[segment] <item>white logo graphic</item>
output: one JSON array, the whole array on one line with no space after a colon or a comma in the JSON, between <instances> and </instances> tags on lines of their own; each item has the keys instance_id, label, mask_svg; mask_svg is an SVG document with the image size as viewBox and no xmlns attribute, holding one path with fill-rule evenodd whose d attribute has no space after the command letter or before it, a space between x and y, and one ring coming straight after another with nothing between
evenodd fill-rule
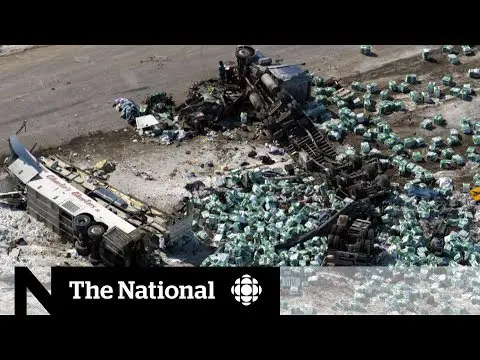
<instances>
[{"instance_id":1,"label":"white logo graphic","mask_svg":"<svg viewBox=\"0 0 480 360\"><path fill-rule=\"evenodd\" d=\"M259 295L262 293L262 289L257 280L249 275L244 275L235 281L235 285L231 286L231 291L232 295L234 295L236 300L245 306L247 306L258 300Z\"/></svg>"}]
</instances>

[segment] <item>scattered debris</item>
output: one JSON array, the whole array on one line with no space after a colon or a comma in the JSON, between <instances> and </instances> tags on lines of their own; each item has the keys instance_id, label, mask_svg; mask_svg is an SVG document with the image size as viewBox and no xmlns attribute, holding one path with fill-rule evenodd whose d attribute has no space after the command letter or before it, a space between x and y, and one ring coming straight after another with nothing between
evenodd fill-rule
<instances>
[{"instance_id":1,"label":"scattered debris","mask_svg":"<svg viewBox=\"0 0 480 360\"><path fill-rule=\"evenodd\" d=\"M26 241L23 237L18 239L17 238L16 243L18 245L23 246L27 245L27 242Z\"/></svg>"},{"instance_id":2,"label":"scattered debris","mask_svg":"<svg viewBox=\"0 0 480 360\"><path fill-rule=\"evenodd\" d=\"M138 106L132 100L123 98L117 98L114 102L113 106L121 113L121 117L127 121L129 125L134 126L135 124L136 118L140 116L140 111Z\"/></svg>"},{"instance_id":3,"label":"scattered debris","mask_svg":"<svg viewBox=\"0 0 480 360\"><path fill-rule=\"evenodd\" d=\"M423 49L422 52L422 59L426 61L430 61L431 60L431 56L430 49Z\"/></svg>"},{"instance_id":4,"label":"scattered debris","mask_svg":"<svg viewBox=\"0 0 480 360\"><path fill-rule=\"evenodd\" d=\"M251 150L248 154L247 156L251 158L255 158L257 156L257 152L255 150Z\"/></svg>"},{"instance_id":5,"label":"scattered debris","mask_svg":"<svg viewBox=\"0 0 480 360\"><path fill-rule=\"evenodd\" d=\"M203 182L199 181L195 181L191 183L189 183L185 186L186 190L192 193L195 191L199 191L205 188L205 184Z\"/></svg>"},{"instance_id":6,"label":"scattered debris","mask_svg":"<svg viewBox=\"0 0 480 360\"><path fill-rule=\"evenodd\" d=\"M361 50L361 53L367 56L370 56L372 53L372 49L370 45L361 45L360 52Z\"/></svg>"},{"instance_id":7,"label":"scattered debris","mask_svg":"<svg viewBox=\"0 0 480 360\"><path fill-rule=\"evenodd\" d=\"M462 50L464 55L469 56L474 55L473 49L468 45L462 45Z\"/></svg>"},{"instance_id":8,"label":"scattered debris","mask_svg":"<svg viewBox=\"0 0 480 360\"><path fill-rule=\"evenodd\" d=\"M266 155L262 156L261 155L260 160L261 160L263 164L267 165L271 165L275 163L275 159L274 161L270 156Z\"/></svg>"},{"instance_id":9,"label":"scattered debris","mask_svg":"<svg viewBox=\"0 0 480 360\"><path fill-rule=\"evenodd\" d=\"M134 174L138 177L142 177L141 178L148 181L152 181L155 180L153 176L152 176L150 172L137 172Z\"/></svg>"}]
</instances>

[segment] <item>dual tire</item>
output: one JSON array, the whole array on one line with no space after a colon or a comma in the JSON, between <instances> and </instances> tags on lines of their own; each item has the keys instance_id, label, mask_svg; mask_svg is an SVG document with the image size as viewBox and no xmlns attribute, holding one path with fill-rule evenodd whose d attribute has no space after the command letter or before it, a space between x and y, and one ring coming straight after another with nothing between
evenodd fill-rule
<instances>
[{"instance_id":1,"label":"dual tire","mask_svg":"<svg viewBox=\"0 0 480 360\"><path fill-rule=\"evenodd\" d=\"M97 246L100 241L105 233L108 227L104 224L95 222L91 216L87 214L82 214L75 217L73 221L75 231L80 235L80 238L86 238L89 240L87 244L85 241L77 240L75 242L75 248L77 252L80 256L88 256L90 261L92 265L96 265L100 262L96 257L96 251L91 251L93 247Z\"/></svg>"}]
</instances>

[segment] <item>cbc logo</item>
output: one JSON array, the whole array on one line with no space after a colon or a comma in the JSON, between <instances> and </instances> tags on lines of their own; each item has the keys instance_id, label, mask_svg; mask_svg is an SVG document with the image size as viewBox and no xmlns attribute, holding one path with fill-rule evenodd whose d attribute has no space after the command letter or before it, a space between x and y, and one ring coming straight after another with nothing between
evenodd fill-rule
<instances>
[{"instance_id":1,"label":"cbc logo","mask_svg":"<svg viewBox=\"0 0 480 360\"><path fill-rule=\"evenodd\" d=\"M262 293L262 289L257 280L249 275L243 275L242 278L236 279L235 284L231 288L231 292L235 297L236 301L240 303L245 306L247 306L258 300L259 295Z\"/></svg>"}]
</instances>

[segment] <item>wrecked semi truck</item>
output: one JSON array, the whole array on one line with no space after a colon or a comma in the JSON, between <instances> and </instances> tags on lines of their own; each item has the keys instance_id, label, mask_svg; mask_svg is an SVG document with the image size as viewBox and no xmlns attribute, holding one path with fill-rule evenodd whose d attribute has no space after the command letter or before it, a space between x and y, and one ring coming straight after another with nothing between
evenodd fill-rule
<instances>
[{"instance_id":1,"label":"wrecked semi truck","mask_svg":"<svg viewBox=\"0 0 480 360\"><path fill-rule=\"evenodd\" d=\"M246 45L241 45L236 49L236 54L240 80L259 119L263 121L270 133L287 151L294 158L308 171L320 171L324 173L328 181L334 180L335 185L347 195L356 200L373 195L376 191L387 190L389 186L388 178L384 176L377 177L381 169L377 162L373 164L364 164L360 156L352 156L342 162L336 160L337 152L325 135L318 129L302 107L309 99L312 78L307 69L303 70L300 66L305 64L283 65L272 65L272 59L266 57L261 53ZM333 78L331 86L341 87ZM357 180L364 181L360 186Z\"/></svg>"},{"instance_id":2,"label":"wrecked semi truck","mask_svg":"<svg viewBox=\"0 0 480 360\"><path fill-rule=\"evenodd\" d=\"M242 45L237 48L236 53L239 80L259 120L263 122L273 138L279 142L289 153L293 157L301 161L308 168L319 168L323 170L332 165L340 165L335 161L336 151L326 137L317 128L301 106L309 100L312 78L308 71L301 68L301 64L280 64L272 65L272 60L250 46Z\"/></svg>"},{"instance_id":3,"label":"wrecked semi truck","mask_svg":"<svg viewBox=\"0 0 480 360\"><path fill-rule=\"evenodd\" d=\"M9 141L11 158L7 164L7 170L10 175L23 190L27 211L33 218L46 224L46 226L66 240L73 242L79 255L88 257L93 266L100 264L111 267L126 267L145 266L149 249L154 248L158 245L158 235L146 226L139 226L116 214L116 210L125 210L125 204L117 200L109 203L101 203L68 181L60 177L32 155L19 140L16 136L10 136Z\"/></svg>"},{"instance_id":4,"label":"wrecked semi truck","mask_svg":"<svg viewBox=\"0 0 480 360\"><path fill-rule=\"evenodd\" d=\"M304 235L293 238L288 242L275 246L276 250L287 249L306 241L314 236L328 236L328 253L326 265L365 265L372 262L372 252L376 235L369 217L369 210L362 205L380 201L389 193L390 187L389 177L382 173L385 169L378 160L366 162L358 155L351 156L341 161L336 160L337 152L325 135L319 130L302 107L309 99L312 78L308 72L301 69L300 64L290 65L272 65L272 60L249 46L242 45L237 48L236 54L240 78L250 101L259 119L263 121L273 138L278 141L297 162L308 171L319 171L323 173L328 184L337 190L337 195L354 201L327 219L316 229ZM340 85L332 78L332 86L338 89Z\"/></svg>"}]
</instances>

